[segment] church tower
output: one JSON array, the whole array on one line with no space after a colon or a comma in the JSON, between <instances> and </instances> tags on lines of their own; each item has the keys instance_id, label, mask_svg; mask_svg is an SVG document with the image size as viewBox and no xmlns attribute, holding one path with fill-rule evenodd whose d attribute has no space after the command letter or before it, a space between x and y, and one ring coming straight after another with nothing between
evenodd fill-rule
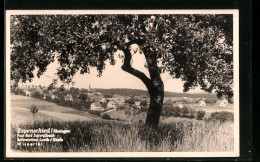
<instances>
[{"instance_id":1,"label":"church tower","mask_svg":"<svg viewBox=\"0 0 260 162\"><path fill-rule=\"evenodd\" d=\"M89 83L89 89L87 90L91 91L91 85Z\"/></svg>"}]
</instances>

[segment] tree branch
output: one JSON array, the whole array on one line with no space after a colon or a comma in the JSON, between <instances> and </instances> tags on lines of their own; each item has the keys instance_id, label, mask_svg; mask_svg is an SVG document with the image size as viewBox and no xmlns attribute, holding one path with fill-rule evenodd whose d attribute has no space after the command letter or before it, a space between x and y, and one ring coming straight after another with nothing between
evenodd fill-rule
<instances>
[{"instance_id":1,"label":"tree branch","mask_svg":"<svg viewBox=\"0 0 260 162\"><path fill-rule=\"evenodd\" d=\"M139 36L138 39L136 39L132 40L125 44L128 46L132 44L136 44L139 45L139 46L144 44L145 43L145 39L143 38L142 40Z\"/></svg>"},{"instance_id":2,"label":"tree branch","mask_svg":"<svg viewBox=\"0 0 260 162\"><path fill-rule=\"evenodd\" d=\"M133 68L130 63L132 58L131 54L129 49L123 49L124 54L125 56L124 60L124 64L121 66L122 70L123 70L133 75L143 81L143 82L146 86L149 92L151 88L151 80L142 72Z\"/></svg>"}]
</instances>

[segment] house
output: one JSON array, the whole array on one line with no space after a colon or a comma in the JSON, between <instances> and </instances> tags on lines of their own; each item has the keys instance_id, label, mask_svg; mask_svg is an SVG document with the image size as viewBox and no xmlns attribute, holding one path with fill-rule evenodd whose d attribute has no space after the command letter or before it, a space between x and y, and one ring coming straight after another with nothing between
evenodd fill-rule
<instances>
[{"instance_id":1,"label":"house","mask_svg":"<svg viewBox=\"0 0 260 162\"><path fill-rule=\"evenodd\" d=\"M206 106L206 104L204 100L202 99L198 101L198 106L202 107Z\"/></svg>"},{"instance_id":2,"label":"house","mask_svg":"<svg viewBox=\"0 0 260 162\"><path fill-rule=\"evenodd\" d=\"M52 99L58 98L59 97L53 94L51 96Z\"/></svg>"},{"instance_id":3,"label":"house","mask_svg":"<svg viewBox=\"0 0 260 162\"><path fill-rule=\"evenodd\" d=\"M43 99L45 100L47 97L48 96L52 95L50 94L43 94Z\"/></svg>"},{"instance_id":4,"label":"house","mask_svg":"<svg viewBox=\"0 0 260 162\"><path fill-rule=\"evenodd\" d=\"M108 102L107 107L108 108L116 108L116 102L112 100Z\"/></svg>"},{"instance_id":5,"label":"house","mask_svg":"<svg viewBox=\"0 0 260 162\"><path fill-rule=\"evenodd\" d=\"M182 102L178 101L174 101L173 106L176 107L183 108Z\"/></svg>"},{"instance_id":6,"label":"house","mask_svg":"<svg viewBox=\"0 0 260 162\"><path fill-rule=\"evenodd\" d=\"M106 103L108 101L104 98L103 98L99 100L101 101L99 102L103 103Z\"/></svg>"},{"instance_id":7,"label":"house","mask_svg":"<svg viewBox=\"0 0 260 162\"><path fill-rule=\"evenodd\" d=\"M140 100L142 98L139 96L134 96L133 98L136 100Z\"/></svg>"},{"instance_id":8,"label":"house","mask_svg":"<svg viewBox=\"0 0 260 162\"><path fill-rule=\"evenodd\" d=\"M121 106L124 105L125 100L123 99L118 99L117 102L117 104Z\"/></svg>"},{"instance_id":9,"label":"house","mask_svg":"<svg viewBox=\"0 0 260 162\"><path fill-rule=\"evenodd\" d=\"M30 91L25 91L26 98L27 97L32 97L32 95Z\"/></svg>"},{"instance_id":10,"label":"house","mask_svg":"<svg viewBox=\"0 0 260 162\"><path fill-rule=\"evenodd\" d=\"M58 98L57 97L57 96L53 94L43 94L43 99L46 99L47 95L48 96L52 99Z\"/></svg>"},{"instance_id":11,"label":"house","mask_svg":"<svg viewBox=\"0 0 260 162\"><path fill-rule=\"evenodd\" d=\"M136 105L139 110L141 107L140 103L142 103L140 101L136 101L135 104Z\"/></svg>"},{"instance_id":12,"label":"house","mask_svg":"<svg viewBox=\"0 0 260 162\"><path fill-rule=\"evenodd\" d=\"M222 107L226 107L228 105L228 101L225 99L221 99L223 100L217 100L216 105L218 105Z\"/></svg>"},{"instance_id":13,"label":"house","mask_svg":"<svg viewBox=\"0 0 260 162\"><path fill-rule=\"evenodd\" d=\"M95 102L91 104L90 110L95 111L103 111L104 109L100 103L99 102Z\"/></svg>"},{"instance_id":14,"label":"house","mask_svg":"<svg viewBox=\"0 0 260 162\"><path fill-rule=\"evenodd\" d=\"M73 101L73 98L71 94L66 94L68 95L64 96L64 100L67 101Z\"/></svg>"}]
</instances>

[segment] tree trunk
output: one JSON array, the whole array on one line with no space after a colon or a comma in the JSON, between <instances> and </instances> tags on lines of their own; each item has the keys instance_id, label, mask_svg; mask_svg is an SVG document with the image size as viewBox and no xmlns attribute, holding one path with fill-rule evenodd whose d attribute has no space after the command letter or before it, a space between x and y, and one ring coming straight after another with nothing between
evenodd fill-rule
<instances>
[{"instance_id":1,"label":"tree trunk","mask_svg":"<svg viewBox=\"0 0 260 162\"><path fill-rule=\"evenodd\" d=\"M132 58L130 50L128 48L124 48L126 49L123 49L124 55L125 53L124 63L121 68L125 71L133 75L141 80L146 86L148 90L150 97L150 104L146 120L146 125L153 128L156 128L159 122L162 107L163 103L164 93L164 85L161 79L160 74L157 67L156 58L154 59L150 59L151 61L149 64L149 68L150 78L149 78L142 72L138 70L133 68L130 63Z\"/></svg>"},{"instance_id":2,"label":"tree trunk","mask_svg":"<svg viewBox=\"0 0 260 162\"><path fill-rule=\"evenodd\" d=\"M158 126L159 121L162 108L163 104L164 94L164 87L163 83L159 77L160 81L160 84L157 85L150 89L152 90L149 91L150 97L150 102L149 109L147 115L146 121L146 125L150 127L155 128Z\"/></svg>"}]
</instances>

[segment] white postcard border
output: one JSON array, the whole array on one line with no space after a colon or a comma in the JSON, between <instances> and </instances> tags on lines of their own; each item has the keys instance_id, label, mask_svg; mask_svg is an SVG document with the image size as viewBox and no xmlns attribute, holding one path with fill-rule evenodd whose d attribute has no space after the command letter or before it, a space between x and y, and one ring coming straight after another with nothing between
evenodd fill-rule
<instances>
[{"instance_id":1,"label":"white postcard border","mask_svg":"<svg viewBox=\"0 0 260 162\"><path fill-rule=\"evenodd\" d=\"M6 10L6 50L5 58L6 76L6 106L5 110L6 114L6 158L39 158L43 157L54 158L97 158L122 158L127 157L131 158L152 157L150 158L157 157L237 157L240 155L239 142L239 79L239 9L226 9L222 10ZM234 75L234 152L79 152L64 152L60 153L52 152L37 153L33 152L34 153L19 152L11 150L11 113L9 108L11 104L10 97L10 60L10 15L49 15L51 14L94 14L233 14L233 45Z\"/></svg>"}]
</instances>

